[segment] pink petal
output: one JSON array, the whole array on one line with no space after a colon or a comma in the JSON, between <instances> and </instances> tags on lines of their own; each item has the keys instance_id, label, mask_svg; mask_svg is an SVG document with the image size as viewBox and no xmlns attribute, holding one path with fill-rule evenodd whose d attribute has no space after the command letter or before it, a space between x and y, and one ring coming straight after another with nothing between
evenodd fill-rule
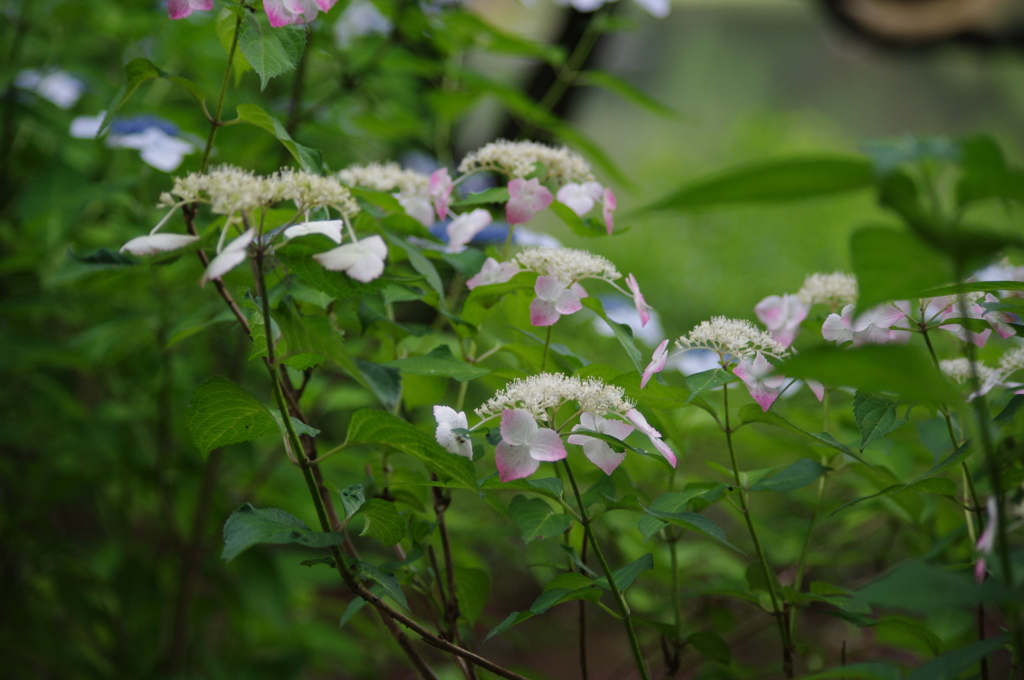
<instances>
[{"instance_id":1,"label":"pink petal","mask_svg":"<svg viewBox=\"0 0 1024 680\"><path fill-rule=\"evenodd\" d=\"M526 199L511 198L506 205L506 221L511 225L526 223L534 217L535 211Z\"/></svg>"},{"instance_id":2,"label":"pink petal","mask_svg":"<svg viewBox=\"0 0 1024 680\"><path fill-rule=\"evenodd\" d=\"M607 442L593 438L587 438L587 440L583 445L584 453L588 459L608 475L611 475L618 466L625 458L625 452L620 453L616 453Z\"/></svg>"},{"instance_id":3,"label":"pink petal","mask_svg":"<svg viewBox=\"0 0 1024 680\"><path fill-rule=\"evenodd\" d=\"M747 360L744 360L733 367L732 372L746 384L756 384L757 380L753 374L751 361Z\"/></svg>"},{"instance_id":4,"label":"pink petal","mask_svg":"<svg viewBox=\"0 0 1024 680\"><path fill-rule=\"evenodd\" d=\"M987 569L986 559L981 557L976 564L974 572L976 583L981 584L985 580Z\"/></svg>"},{"instance_id":5,"label":"pink petal","mask_svg":"<svg viewBox=\"0 0 1024 680\"><path fill-rule=\"evenodd\" d=\"M571 290L564 290L554 301L556 311L564 315L572 314L581 310L583 306L578 296Z\"/></svg>"},{"instance_id":6,"label":"pink petal","mask_svg":"<svg viewBox=\"0 0 1024 680\"><path fill-rule=\"evenodd\" d=\"M336 4L337 0L316 0L316 3L323 12L327 12Z\"/></svg>"},{"instance_id":7,"label":"pink petal","mask_svg":"<svg viewBox=\"0 0 1024 680\"><path fill-rule=\"evenodd\" d=\"M587 292L580 283L574 283L568 288L573 292L580 298L585 298L589 297Z\"/></svg>"},{"instance_id":8,"label":"pink petal","mask_svg":"<svg viewBox=\"0 0 1024 680\"><path fill-rule=\"evenodd\" d=\"M445 219L449 213L450 197L454 186L446 168L442 167L434 171L430 176L428 187L429 194L432 197L434 206L439 219Z\"/></svg>"},{"instance_id":9,"label":"pink petal","mask_svg":"<svg viewBox=\"0 0 1024 680\"><path fill-rule=\"evenodd\" d=\"M674 469L677 465L677 459L673 450L660 438L652 438L651 440L654 445L670 464Z\"/></svg>"},{"instance_id":10,"label":"pink petal","mask_svg":"<svg viewBox=\"0 0 1024 680\"><path fill-rule=\"evenodd\" d=\"M557 322L561 315L556 309L554 302L542 300L541 298L535 298L530 305L530 313L531 325L540 327L553 325Z\"/></svg>"},{"instance_id":11,"label":"pink petal","mask_svg":"<svg viewBox=\"0 0 1024 680\"><path fill-rule=\"evenodd\" d=\"M547 428L541 428L533 436L530 442L530 455L536 460L547 462L552 462L560 460L566 457L567 453L560 437L553 429Z\"/></svg>"},{"instance_id":12,"label":"pink petal","mask_svg":"<svg viewBox=\"0 0 1024 680\"><path fill-rule=\"evenodd\" d=\"M499 474L499 478L502 482L506 482L526 477L532 474L539 468L541 462L531 457L529 445L513 446L503 441L498 444L496 448L495 458Z\"/></svg>"},{"instance_id":13,"label":"pink petal","mask_svg":"<svg viewBox=\"0 0 1024 680\"><path fill-rule=\"evenodd\" d=\"M502 412L500 429L502 441L514 446L529 445L532 439L538 431L538 427L532 414L524 409L506 409Z\"/></svg>"},{"instance_id":14,"label":"pink petal","mask_svg":"<svg viewBox=\"0 0 1024 680\"><path fill-rule=\"evenodd\" d=\"M636 426L642 433L652 438L661 438L661 434L651 426L649 424L644 416L636 409L634 408L627 411L626 415Z\"/></svg>"},{"instance_id":15,"label":"pink petal","mask_svg":"<svg viewBox=\"0 0 1024 680\"><path fill-rule=\"evenodd\" d=\"M778 390L768 387L763 383L758 382L753 386L747 385L748 392L761 407L763 411L767 412L778 396Z\"/></svg>"},{"instance_id":16,"label":"pink petal","mask_svg":"<svg viewBox=\"0 0 1024 680\"><path fill-rule=\"evenodd\" d=\"M604 189L603 212L603 216L606 226L607 233L611 235L614 229L614 224L613 213L617 206L617 202L614 194L610 188Z\"/></svg>"},{"instance_id":17,"label":"pink petal","mask_svg":"<svg viewBox=\"0 0 1024 680\"><path fill-rule=\"evenodd\" d=\"M654 374L662 371L666 363L668 354L667 349L669 340L665 338L656 349L653 355L652 360L645 369L642 375L641 388L643 389Z\"/></svg>"},{"instance_id":18,"label":"pink petal","mask_svg":"<svg viewBox=\"0 0 1024 680\"><path fill-rule=\"evenodd\" d=\"M264 8L270 24L274 27L279 27L289 25L293 19L292 15L286 11L283 5L283 0L264 0Z\"/></svg>"},{"instance_id":19,"label":"pink petal","mask_svg":"<svg viewBox=\"0 0 1024 680\"><path fill-rule=\"evenodd\" d=\"M538 298L547 301L555 301L565 290L565 286L561 283L557 277L544 275L537 278L534 289Z\"/></svg>"},{"instance_id":20,"label":"pink petal","mask_svg":"<svg viewBox=\"0 0 1024 680\"><path fill-rule=\"evenodd\" d=\"M810 379L806 379L806 383L819 402L822 402L825 394L825 389L822 383Z\"/></svg>"},{"instance_id":21,"label":"pink petal","mask_svg":"<svg viewBox=\"0 0 1024 680\"><path fill-rule=\"evenodd\" d=\"M838 315L833 313L828 316L822 326L822 334L824 339L835 342L840 345L853 339L852 332L842 318Z\"/></svg>"},{"instance_id":22,"label":"pink petal","mask_svg":"<svg viewBox=\"0 0 1024 680\"><path fill-rule=\"evenodd\" d=\"M168 0L167 6L169 18L173 20L181 19L187 17L192 13L193 9L189 0Z\"/></svg>"},{"instance_id":23,"label":"pink petal","mask_svg":"<svg viewBox=\"0 0 1024 680\"><path fill-rule=\"evenodd\" d=\"M632 273L626 277L626 283L633 295L634 304L641 320L641 327L646 326L650 319L649 306L646 302L644 297L640 290L635 278Z\"/></svg>"},{"instance_id":24,"label":"pink petal","mask_svg":"<svg viewBox=\"0 0 1024 680\"><path fill-rule=\"evenodd\" d=\"M779 295L772 295L763 299L755 306L754 311L760 321L770 330L781 325L785 319L783 300Z\"/></svg>"}]
</instances>

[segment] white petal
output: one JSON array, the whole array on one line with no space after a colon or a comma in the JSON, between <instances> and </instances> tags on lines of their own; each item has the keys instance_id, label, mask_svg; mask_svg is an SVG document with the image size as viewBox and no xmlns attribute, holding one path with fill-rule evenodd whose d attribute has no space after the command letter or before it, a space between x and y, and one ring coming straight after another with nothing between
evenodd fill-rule
<instances>
[{"instance_id":1,"label":"white petal","mask_svg":"<svg viewBox=\"0 0 1024 680\"><path fill-rule=\"evenodd\" d=\"M340 244L342 240L343 221L339 220L323 220L321 221L306 222L289 227L284 232L284 238L290 239L302 236L314 234L320 234L326 236L335 242Z\"/></svg>"},{"instance_id":2,"label":"white petal","mask_svg":"<svg viewBox=\"0 0 1024 680\"><path fill-rule=\"evenodd\" d=\"M159 252L175 250L181 248L199 240L198 236L158 233L156 234L137 237L129 241L121 248L121 252L125 251L137 255L151 255Z\"/></svg>"}]
</instances>

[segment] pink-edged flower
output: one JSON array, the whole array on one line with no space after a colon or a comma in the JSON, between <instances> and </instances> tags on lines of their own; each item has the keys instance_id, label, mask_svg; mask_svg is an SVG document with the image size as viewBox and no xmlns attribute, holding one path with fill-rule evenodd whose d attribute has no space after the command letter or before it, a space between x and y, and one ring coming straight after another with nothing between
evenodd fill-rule
<instances>
[{"instance_id":1,"label":"pink-edged flower","mask_svg":"<svg viewBox=\"0 0 1024 680\"><path fill-rule=\"evenodd\" d=\"M198 236L174 234L157 233L134 238L125 243L119 252L128 252L135 255L152 255L160 252L176 250L199 240Z\"/></svg>"},{"instance_id":2,"label":"pink-edged flower","mask_svg":"<svg viewBox=\"0 0 1024 680\"><path fill-rule=\"evenodd\" d=\"M637 429L649 438L651 442L674 468L677 464L677 459L675 454L671 448L662 440L662 434L651 426L650 426L643 414L638 411L634 408L627 411L626 416L636 425Z\"/></svg>"},{"instance_id":3,"label":"pink-edged flower","mask_svg":"<svg viewBox=\"0 0 1024 680\"><path fill-rule=\"evenodd\" d=\"M890 340L890 328L905 316L904 311L892 305L879 305L854 318L854 305L848 305L842 309L842 315L830 314L825 320L822 330L824 338L840 345L851 340L854 346L860 346L866 344L883 344Z\"/></svg>"},{"instance_id":4,"label":"pink-edged flower","mask_svg":"<svg viewBox=\"0 0 1024 680\"><path fill-rule=\"evenodd\" d=\"M208 265L200 282L203 287L210 280L219 279L226 273L246 260L248 247L256 237L254 229L250 229L226 245L223 249Z\"/></svg>"},{"instance_id":5,"label":"pink-edged flower","mask_svg":"<svg viewBox=\"0 0 1024 680\"><path fill-rule=\"evenodd\" d=\"M492 219L490 212L486 209L478 208L470 212L459 215L448 224L447 233L449 238L448 251L454 253L461 252L474 237L491 223Z\"/></svg>"},{"instance_id":6,"label":"pink-edged flower","mask_svg":"<svg viewBox=\"0 0 1024 680\"><path fill-rule=\"evenodd\" d=\"M613 214L617 207L617 201L615 196L610 188L605 188L603 196L603 218L605 222L607 233L611 235L614 229L614 216Z\"/></svg>"},{"instance_id":7,"label":"pink-edged flower","mask_svg":"<svg viewBox=\"0 0 1024 680\"><path fill-rule=\"evenodd\" d=\"M488 257L485 261L480 271L468 280L466 284L469 289L484 285L489 285L508 282L510 280L521 271L518 265L514 262L510 262L500 263L493 258Z\"/></svg>"},{"instance_id":8,"label":"pink-edged flower","mask_svg":"<svg viewBox=\"0 0 1024 680\"><path fill-rule=\"evenodd\" d=\"M775 368L764 358L762 353L758 352L753 360L744 359L732 369L733 373L744 382L751 396L761 407L764 412L768 411L772 404L778 397L778 388L785 382L785 377L780 375L770 375Z\"/></svg>"},{"instance_id":9,"label":"pink-edged flower","mask_svg":"<svg viewBox=\"0 0 1024 680\"><path fill-rule=\"evenodd\" d=\"M626 284L633 296L634 303L641 322L641 327L646 326L650 319L650 311L652 308L646 303L645 299L633 274L631 273L624 278Z\"/></svg>"},{"instance_id":10,"label":"pink-edged flower","mask_svg":"<svg viewBox=\"0 0 1024 680\"><path fill-rule=\"evenodd\" d=\"M1015 321L1019 322L1019 317L1010 313L990 310L983 308L982 318L989 323L998 335L1003 339L1010 337L1016 334L1015 329L1009 324ZM988 303L998 303L999 299L991 294L986 294L984 301Z\"/></svg>"},{"instance_id":11,"label":"pink-edged flower","mask_svg":"<svg viewBox=\"0 0 1024 680\"><path fill-rule=\"evenodd\" d=\"M341 220L323 220L321 221L306 222L286 228L283 233L285 239L290 239L308 235L317 234L326 236L335 242L340 244L343 239L342 233L343 223Z\"/></svg>"},{"instance_id":12,"label":"pink-edged flower","mask_svg":"<svg viewBox=\"0 0 1024 680\"><path fill-rule=\"evenodd\" d=\"M451 453L473 459L472 442L468 437L452 432L453 429L468 429L467 415L463 412L457 412L449 406L435 405L433 411L437 426L435 434L436 441L444 448Z\"/></svg>"},{"instance_id":13,"label":"pink-edged flower","mask_svg":"<svg viewBox=\"0 0 1024 680\"><path fill-rule=\"evenodd\" d=\"M662 371L665 367L668 355L668 349L669 340L666 339L661 342L653 353L652 360L642 373L641 388L644 388L654 374Z\"/></svg>"},{"instance_id":14,"label":"pink-edged flower","mask_svg":"<svg viewBox=\"0 0 1024 680\"><path fill-rule=\"evenodd\" d=\"M581 183L569 183L561 187L556 194L556 199L571 209L577 215L582 217L590 211L602 198L604 189L600 184L594 181Z\"/></svg>"},{"instance_id":15,"label":"pink-edged flower","mask_svg":"<svg viewBox=\"0 0 1024 680\"><path fill-rule=\"evenodd\" d=\"M755 306L754 310L758 318L767 328L775 340L787 347L791 345L798 333L800 324L807 316L810 308L793 295L786 294L782 296L774 295L766 297Z\"/></svg>"},{"instance_id":16,"label":"pink-edged flower","mask_svg":"<svg viewBox=\"0 0 1024 680\"><path fill-rule=\"evenodd\" d=\"M986 504L986 509L988 521L984 531L978 539L976 546L977 551L983 555L978 561L975 568L975 574L976 582L980 584L984 581L987 568L986 557L993 553L995 545L995 538L998 525L998 515L995 497L989 497Z\"/></svg>"},{"instance_id":17,"label":"pink-edged flower","mask_svg":"<svg viewBox=\"0 0 1024 680\"><path fill-rule=\"evenodd\" d=\"M804 379L807 385L819 402L823 401L825 393L825 388L823 384L817 381L810 379Z\"/></svg>"},{"instance_id":18,"label":"pink-edged flower","mask_svg":"<svg viewBox=\"0 0 1024 680\"><path fill-rule=\"evenodd\" d=\"M535 285L535 292L537 296L531 303L530 308L531 324L535 326L550 326L556 323L561 316L574 313L582 309L581 298L587 296L586 291L576 283L568 287L555 276L539 276Z\"/></svg>"},{"instance_id":19,"label":"pink-edged flower","mask_svg":"<svg viewBox=\"0 0 1024 680\"><path fill-rule=\"evenodd\" d=\"M565 458L567 454L561 439L552 428L539 428L531 413L523 409L506 409L502 412L500 430L502 441L496 446L496 460L500 480L504 482L527 477L538 469L540 462L554 462Z\"/></svg>"},{"instance_id":20,"label":"pink-edged flower","mask_svg":"<svg viewBox=\"0 0 1024 680\"><path fill-rule=\"evenodd\" d=\"M454 186L453 182L448 172L447 168L442 167L436 170L430 175L429 182L429 194L432 200L434 208L439 219L445 219L449 214L450 199Z\"/></svg>"},{"instance_id":21,"label":"pink-edged flower","mask_svg":"<svg viewBox=\"0 0 1024 680\"><path fill-rule=\"evenodd\" d=\"M313 259L320 263L326 269L332 271L343 271L351 278L363 283L367 283L379 277L384 272L384 261L387 255L387 247L383 239L378 235L374 235L355 242L343 245L323 253L313 255Z\"/></svg>"},{"instance_id":22,"label":"pink-edged flower","mask_svg":"<svg viewBox=\"0 0 1024 680\"><path fill-rule=\"evenodd\" d=\"M536 213L546 208L553 202L554 198L550 191L539 183L537 178L526 180L517 178L512 180L508 183L508 190L510 198L506 205L506 220L511 225L526 223L533 218Z\"/></svg>"},{"instance_id":23,"label":"pink-edged flower","mask_svg":"<svg viewBox=\"0 0 1024 680\"><path fill-rule=\"evenodd\" d=\"M421 192L410 193L400 192L395 196L401 206L409 216L415 219L426 227L431 227L434 223L434 209L431 198L428 194ZM372 6L368 1L367 5Z\"/></svg>"},{"instance_id":24,"label":"pink-edged flower","mask_svg":"<svg viewBox=\"0 0 1024 680\"><path fill-rule=\"evenodd\" d=\"M573 434L568 437L568 443L582 446L585 454L589 460L603 470L609 476L625 458L625 452L619 453L615 452L608 442L585 434ZM573 430L586 429L599 432L623 440L633 431L634 427L620 420L614 419L606 419L592 413L586 412L580 415L580 423L574 426Z\"/></svg>"},{"instance_id":25,"label":"pink-edged flower","mask_svg":"<svg viewBox=\"0 0 1024 680\"><path fill-rule=\"evenodd\" d=\"M214 0L168 0L167 7L170 19L174 20L188 17L194 11L205 11L213 8Z\"/></svg>"},{"instance_id":26,"label":"pink-edged flower","mask_svg":"<svg viewBox=\"0 0 1024 680\"><path fill-rule=\"evenodd\" d=\"M338 0L264 0L264 8L271 26L276 27L292 24L309 23L315 19L319 11L328 12Z\"/></svg>"},{"instance_id":27,"label":"pink-edged flower","mask_svg":"<svg viewBox=\"0 0 1024 680\"><path fill-rule=\"evenodd\" d=\"M988 310L975 302L967 302L967 318L985 320L992 328L978 333L971 331L959 324L944 324L940 326L941 329L956 333L959 338L964 341L969 341L979 347L984 347L993 329L1004 339L1016 334L1014 330L1005 320L1005 316L999 312ZM949 305L943 312L943 318L956 317L962 317L962 311L959 302L951 300ZM985 302L999 302L998 298L988 293L985 298Z\"/></svg>"}]
</instances>

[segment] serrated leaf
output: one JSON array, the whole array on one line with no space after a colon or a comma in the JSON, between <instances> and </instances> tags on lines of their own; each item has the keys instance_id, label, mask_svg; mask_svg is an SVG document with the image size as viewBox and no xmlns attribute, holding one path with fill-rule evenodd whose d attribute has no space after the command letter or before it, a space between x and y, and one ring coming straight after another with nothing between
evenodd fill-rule
<instances>
[{"instance_id":1,"label":"serrated leaf","mask_svg":"<svg viewBox=\"0 0 1024 680\"><path fill-rule=\"evenodd\" d=\"M360 409L353 414L349 424L346 446L361 444L373 444L386 445L418 458L433 472L443 479L451 479L464 488L477 489L477 483L472 463L465 458L450 453L438 445L432 436L416 428L404 420L384 411L369 409Z\"/></svg>"},{"instance_id":2,"label":"serrated leaf","mask_svg":"<svg viewBox=\"0 0 1024 680\"><path fill-rule=\"evenodd\" d=\"M227 378L216 375L203 382L193 394L185 414L186 425L195 444L205 459L212 450L231 444L253 440L279 430L273 416L256 398Z\"/></svg>"},{"instance_id":3,"label":"serrated leaf","mask_svg":"<svg viewBox=\"0 0 1024 680\"><path fill-rule=\"evenodd\" d=\"M643 571L654 569L653 554L647 553L642 556L630 564L614 572L612 576L616 585L620 592L625 592L628 588ZM594 585L607 590L610 590L609 580L605 577L595 580Z\"/></svg>"},{"instance_id":4,"label":"serrated leaf","mask_svg":"<svg viewBox=\"0 0 1024 680\"><path fill-rule=\"evenodd\" d=\"M360 535L369 535L387 546L395 545L404 538L407 527L407 518L399 513L393 503L379 498L374 498L365 502L358 512L366 521L364 528Z\"/></svg>"},{"instance_id":5,"label":"serrated leaf","mask_svg":"<svg viewBox=\"0 0 1024 680\"><path fill-rule=\"evenodd\" d=\"M542 539L560 535L568 529L572 521L569 515L555 512L547 502L537 498L528 499L524 496L519 495L514 497L508 507L509 514L519 529L524 542L528 543L536 539Z\"/></svg>"},{"instance_id":6,"label":"serrated leaf","mask_svg":"<svg viewBox=\"0 0 1024 680\"><path fill-rule=\"evenodd\" d=\"M781 492L789 491L801 488L811 483L832 469L822 465L818 462L810 459L804 458L788 466L773 476L762 479L751 486L749 490L754 491L760 490Z\"/></svg>"},{"instance_id":7,"label":"serrated leaf","mask_svg":"<svg viewBox=\"0 0 1024 680\"><path fill-rule=\"evenodd\" d=\"M260 128L275 136L297 161L304 170L318 175L323 172L323 161L322 152L299 144L295 142L282 124L275 118L255 104L247 103L238 105L236 111L240 121Z\"/></svg>"},{"instance_id":8,"label":"serrated leaf","mask_svg":"<svg viewBox=\"0 0 1024 680\"><path fill-rule=\"evenodd\" d=\"M230 515L224 526L224 547L221 555L222 559L229 561L245 550L254 545L267 543L272 544L297 543L308 547L323 548L336 544L342 540L342 534L313 531L299 519L282 510L274 508L258 509L247 503Z\"/></svg>"},{"instance_id":9,"label":"serrated leaf","mask_svg":"<svg viewBox=\"0 0 1024 680\"><path fill-rule=\"evenodd\" d=\"M300 59L305 46L305 29L293 26L271 27L266 17L260 13L247 13L238 40L238 46L247 61L259 75L261 80L261 90L264 90L269 80L294 68Z\"/></svg>"},{"instance_id":10,"label":"serrated leaf","mask_svg":"<svg viewBox=\"0 0 1024 680\"><path fill-rule=\"evenodd\" d=\"M897 419L896 410L896 402L858 391L854 400L854 410L855 420L862 436L860 447L861 452L874 440L889 434L905 424L909 418L910 412L910 407L902 419Z\"/></svg>"},{"instance_id":11,"label":"serrated leaf","mask_svg":"<svg viewBox=\"0 0 1024 680\"><path fill-rule=\"evenodd\" d=\"M365 498L364 489L362 484L354 484L338 491L339 493L345 514L344 518L346 522L362 507L365 502Z\"/></svg>"},{"instance_id":12,"label":"serrated leaf","mask_svg":"<svg viewBox=\"0 0 1024 680\"><path fill-rule=\"evenodd\" d=\"M489 369L484 368L461 361L453 355L449 346L442 344L435 348L425 355L392 361L383 365L395 368L404 373L415 375L443 377L448 377L460 382L464 382L478 378L490 373Z\"/></svg>"}]
</instances>

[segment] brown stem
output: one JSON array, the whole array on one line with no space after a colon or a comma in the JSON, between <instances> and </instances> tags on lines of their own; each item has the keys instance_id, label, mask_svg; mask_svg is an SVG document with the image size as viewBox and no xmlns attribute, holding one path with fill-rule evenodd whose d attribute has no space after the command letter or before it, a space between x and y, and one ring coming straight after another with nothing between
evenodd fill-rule
<instances>
[{"instance_id":1,"label":"brown stem","mask_svg":"<svg viewBox=\"0 0 1024 680\"><path fill-rule=\"evenodd\" d=\"M463 645L458 623L460 612L456 590L454 567L452 556L450 539L445 519L445 513L450 503L450 498L445 496L442 490L437 487L432 487L434 502L434 508L441 537L444 556L447 587L447 596L443 597L446 621L450 640L459 646ZM475 670L471 664L460 664L468 680L477 680ZM437 573L438 585L440 591L440 573ZM432 480L437 481L437 476L432 474Z\"/></svg>"}]
</instances>

